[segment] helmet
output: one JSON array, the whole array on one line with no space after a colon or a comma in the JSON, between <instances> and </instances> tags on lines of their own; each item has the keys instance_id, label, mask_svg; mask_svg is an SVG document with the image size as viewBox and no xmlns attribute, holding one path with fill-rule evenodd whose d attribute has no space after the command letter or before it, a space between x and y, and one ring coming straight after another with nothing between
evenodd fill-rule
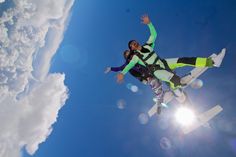
<instances>
[{"instance_id":1,"label":"helmet","mask_svg":"<svg viewBox=\"0 0 236 157\"><path fill-rule=\"evenodd\" d=\"M129 58L130 54L130 50L125 50L123 53L124 58L127 59Z\"/></svg>"},{"instance_id":2,"label":"helmet","mask_svg":"<svg viewBox=\"0 0 236 157\"><path fill-rule=\"evenodd\" d=\"M134 41L136 40L130 40L128 43L128 47L131 51L131 47L130 44Z\"/></svg>"}]
</instances>

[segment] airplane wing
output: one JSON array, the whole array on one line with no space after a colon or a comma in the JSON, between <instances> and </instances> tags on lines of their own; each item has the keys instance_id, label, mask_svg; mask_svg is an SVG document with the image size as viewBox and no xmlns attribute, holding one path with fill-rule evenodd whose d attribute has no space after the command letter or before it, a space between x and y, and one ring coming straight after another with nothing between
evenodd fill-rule
<instances>
[{"instance_id":1,"label":"airplane wing","mask_svg":"<svg viewBox=\"0 0 236 157\"><path fill-rule=\"evenodd\" d=\"M207 125L208 124L209 126L208 121L210 120L220 113L223 109L220 105L217 105L207 111L203 113L198 116L197 117L196 121L195 122L194 121L192 125L188 126L182 128L184 134L187 134L195 130L201 126Z\"/></svg>"}]
</instances>

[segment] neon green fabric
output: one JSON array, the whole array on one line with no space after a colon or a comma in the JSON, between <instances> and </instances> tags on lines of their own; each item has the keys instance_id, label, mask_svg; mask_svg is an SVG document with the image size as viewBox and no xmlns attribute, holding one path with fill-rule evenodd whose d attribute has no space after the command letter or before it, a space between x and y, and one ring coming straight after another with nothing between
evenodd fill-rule
<instances>
[{"instance_id":1,"label":"neon green fabric","mask_svg":"<svg viewBox=\"0 0 236 157\"><path fill-rule=\"evenodd\" d=\"M154 73L155 77L162 81L164 81L168 83L169 83L169 84L171 88L172 89L174 89L172 90L182 87L180 86L175 86L175 84L174 83L170 81L174 74L166 70L156 70Z\"/></svg>"},{"instance_id":2,"label":"neon green fabric","mask_svg":"<svg viewBox=\"0 0 236 157\"><path fill-rule=\"evenodd\" d=\"M214 63L212 59L211 58L207 58L206 65L206 66L211 67L213 67Z\"/></svg>"},{"instance_id":3,"label":"neon green fabric","mask_svg":"<svg viewBox=\"0 0 236 157\"><path fill-rule=\"evenodd\" d=\"M198 57L196 60L196 63L195 67L206 67L207 59L208 58L202 58Z\"/></svg>"},{"instance_id":4,"label":"neon green fabric","mask_svg":"<svg viewBox=\"0 0 236 157\"><path fill-rule=\"evenodd\" d=\"M151 22L148 24L148 25L150 32L151 35L150 36L147 42L145 43L151 44L152 42L152 46L150 47L154 48L155 44L156 36L157 38L157 33L155 28Z\"/></svg>"},{"instance_id":5,"label":"neon green fabric","mask_svg":"<svg viewBox=\"0 0 236 157\"><path fill-rule=\"evenodd\" d=\"M141 61L143 60L140 60L138 56L134 55L128 65L126 65L126 66L122 71L121 73L124 75L137 64L140 64L144 66L146 65Z\"/></svg>"},{"instance_id":6,"label":"neon green fabric","mask_svg":"<svg viewBox=\"0 0 236 157\"><path fill-rule=\"evenodd\" d=\"M174 59L166 59L167 62L170 69L173 70L177 68L183 67L185 66L200 67L212 67L213 65L213 61L209 58L205 58L197 57L196 59L196 63L195 65L191 64L181 63L177 63L178 58Z\"/></svg>"}]
</instances>

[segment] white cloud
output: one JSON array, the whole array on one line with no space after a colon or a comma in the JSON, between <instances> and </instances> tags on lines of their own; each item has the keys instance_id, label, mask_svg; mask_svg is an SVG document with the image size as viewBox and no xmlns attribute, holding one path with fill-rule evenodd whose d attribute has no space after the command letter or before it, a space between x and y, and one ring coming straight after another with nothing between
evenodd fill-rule
<instances>
[{"instance_id":1,"label":"white cloud","mask_svg":"<svg viewBox=\"0 0 236 157\"><path fill-rule=\"evenodd\" d=\"M44 142L52 130L52 124L55 123L59 111L64 104L67 98L67 88L64 84L64 74L55 74L49 73L50 63L53 56L61 43L63 36L74 0L23 0L13 0L14 4L14 8L10 8L3 12L2 17L0 17L0 125L0 157L16 157L20 156L21 149L25 147L29 154L34 154L40 143ZM0 3L5 1L0 1Z\"/></svg>"},{"instance_id":2,"label":"white cloud","mask_svg":"<svg viewBox=\"0 0 236 157\"><path fill-rule=\"evenodd\" d=\"M1 3L5 2L5 0L0 0L0 4Z\"/></svg>"}]
</instances>

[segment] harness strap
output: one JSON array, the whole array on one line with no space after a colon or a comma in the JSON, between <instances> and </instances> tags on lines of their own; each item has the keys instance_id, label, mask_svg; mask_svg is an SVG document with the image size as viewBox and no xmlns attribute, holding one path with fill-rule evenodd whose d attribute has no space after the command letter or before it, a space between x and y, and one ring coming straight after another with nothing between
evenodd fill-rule
<instances>
[{"instance_id":1,"label":"harness strap","mask_svg":"<svg viewBox=\"0 0 236 157\"><path fill-rule=\"evenodd\" d=\"M157 56L153 63L154 64L158 63L157 62L160 58Z\"/></svg>"},{"instance_id":2,"label":"harness strap","mask_svg":"<svg viewBox=\"0 0 236 157\"><path fill-rule=\"evenodd\" d=\"M153 56L155 52L153 50L152 52L148 54L149 55L142 60L146 61L150 58L152 57L152 54Z\"/></svg>"},{"instance_id":3,"label":"harness strap","mask_svg":"<svg viewBox=\"0 0 236 157\"><path fill-rule=\"evenodd\" d=\"M166 70L168 71L172 71L169 66L166 60L165 59L161 59L161 61L162 61L164 65Z\"/></svg>"}]
</instances>

